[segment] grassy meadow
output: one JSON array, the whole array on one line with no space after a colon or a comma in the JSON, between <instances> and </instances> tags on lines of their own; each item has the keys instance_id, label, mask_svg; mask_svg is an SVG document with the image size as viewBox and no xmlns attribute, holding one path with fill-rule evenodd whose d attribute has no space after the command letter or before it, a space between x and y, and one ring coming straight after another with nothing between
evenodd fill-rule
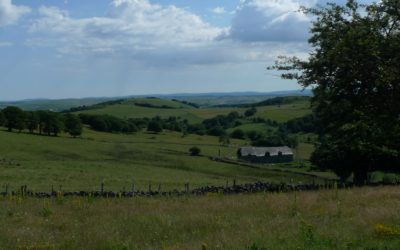
<instances>
[{"instance_id":1,"label":"grassy meadow","mask_svg":"<svg viewBox=\"0 0 400 250\"><path fill-rule=\"evenodd\" d=\"M97 132L85 128L82 138L72 138L66 135L55 137L32 135L27 133L7 132L3 128L0 132L0 183L3 187L7 184L15 190L22 185L28 185L29 189L39 191L50 191L52 184L57 191L60 187L64 190L98 190L103 182L106 189L116 191L125 188L129 190L134 182L136 189L147 190L150 183L156 189L160 183L165 190L178 189L183 189L185 183L190 183L191 188L206 185L224 185L227 181L232 182L234 178L238 183L259 181L284 182L291 180L298 182L311 182L311 178L299 175L274 171L267 166L253 168L211 161L209 157L219 155L232 158L236 158L236 150L239 145L244 145L248 142L241 140L231 140L231 146L224 146L219 143L217 137L208 136L188 135L184 137L178 132L164 132L160 134L154 134L143 132L132 134L116 134ZM300 145L297 159L303 159L308 157L307 145ZM201 156L189 156L188 149L193 146L198 146L201 150Z\"/></svg>"},{"instance_id":2,"label":"grassy meadow","mask_svg":"<svg viewBox=\"0 0 400 250\"><path fill-rule=\"evenodd\" d=\"M0 198L0 219L2 223L0 230L0 249L175 249L344 249L398 249L400 242L400 196L398 187L378 187L376 188L357 188L349 190L330 190L315 192L277 193L268 193L226 196L212 195L200 197L111 199L70 198L48 199Z\"/></svg>"}]
</instances>

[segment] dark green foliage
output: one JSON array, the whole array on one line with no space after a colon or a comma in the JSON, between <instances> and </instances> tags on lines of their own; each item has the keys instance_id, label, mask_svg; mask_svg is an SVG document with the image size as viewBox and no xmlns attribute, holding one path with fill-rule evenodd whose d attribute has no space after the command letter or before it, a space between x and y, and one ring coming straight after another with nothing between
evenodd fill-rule
<instances>
[{"instance_id":1,"label":"dark green foliage","mask_svg":"<svg viewBox=\"0 0 400 250\"><path fill-rule=\"evenodd\" d=\"M189 149L190 155L194 156L198 156L201 152L201 149L195 146L193 147L192 147Z\"/></svg>"},{"instance_id":2,"label":"dark green foliage","mask_svg":"<svg viewBox=\"0 0 400 250\"><path fill-rule=\"evenodd\" d=\"M252 146L265 147L286 146L288 146L292 148L296 148L298 144L298 142L295 136L289 136L285 133L279 131L275 133L267 136L259 135L256 139L252 141Z\"/></svg>"},{"instance_id":3,"label":"dark green foliage","mask_svg":"<svg viewBox=\"0 0 400 250\"><path fill-rule=\"evenodd\" d=\"M93 130L105 132L117 132L130 133L139 131L139 127L147 126L147 121L143 120L132 119L126 120L118 118L113 116L107 115L96 115L80 114L79 117L82 123L90 126Z\"/></svg>"},{"instance_id":4,"label":"dark green foliage","mask_svg":"<svg viewBox=\"0 0 400 250\"><path fill-rule=\"evenodd\" d=\"M69 133L71 136L76 137L81 135L82 133L83 128L82 124L80 120L76 115L70 114L66 114L65 117L65 131Z\"/></svg>"},{"instance_id":5,"label":"dark green foliage","mask_svg":"<svg viewBox=\"0 0 400 250\"><path fill-rule=\"evenodd\" d=\"M235 129L231 134L230 136L233 138L238 139L243 139L245 138L245 134L243 130L239 129Z\"/></svg>"},{"instance_id":6,"label":"dark green foliage","mask_svg":"<svg viewBox=\"0 0 400 250\"><path fill-rule=\"evenodd\" d=\"M34 133L37 130L40 134L45 133L48 135L52 135L56 136L63 130L64 126L64 122L63 118L59 113L48 111L28 111L26 112L17 107L6 107L2 112L6 119L5 124L10 132L13 129L18 129L20 132L26 128L28 129L30 133Z\"/></svg>"},{"instance_id":7,"label":"dark green foliage","mask_svg":"<svg viewBox=\"0 0 400 250\"><path fill-rule=\"evenodd\" d=\"M66 112L75 112L89 110L97 109L111 105L121 104L126 100L122 99L117 99L119 100L114 100L103 102L89 106L84 105L76 107L71 108L67 111L63 111Z\"/></svg>"},{"instance_id":8,"label":"dark green foliage","mask_svg":"<svg viewBox=\"0 0 400 250\"><path fill-rule=\"evenodd\" d=\"M257 111L258 110L254 107L251 108L245 111L244 115L246 116L244 117L249 117L254 115Z\"/></svg>"},{"instance_id":9,"label":"dark green foliage","mask_svg":"<svg viewBox=\"0 0 400 250\"><path fill-rule=\"evenodd\" d=\"M26 126L30 133L34 133L34 131L38 129L39 123L39 116L37 112L32 111L28 111L27 113L26 111Z\"/></svg>"},{"instance_id":10,"label":"dark green foliage","mask_svg":"<svg viewBox=\"0 0 400 250\"><path fill-rule=\"evenodd\" d=\"M62 118L62 116L58 113L49 111L45 111L42 116L42 118L41 122L44 126L43 127L43 132L47 133L47 135L49 135L53 134L54 136L58 136L58 135L64 128L64 124Z\"/></svg>"},{"instance_id":11,"label":"dark green foliage","mask_svg":"<svg viewBox=\"0 0 400 250\"><path fill-rule=\"evenodd\" d=\"M5 120L5 124L8 129L11 132L13 128L14 129L23 130L25 126L25 116L24 112L20 108L12 106L9 106L2 110Z\"/></svg>"},{"instance_id":12,"label":"dark green foliage","mask_svg":"<svg viewBox=\"0 0 400 250\"><path fill-rule=\"evenodd\" d=\"M286 96L284 97L276 97L268 99L264 101L253 104L252 105L252 106L257 107L264 106L281 105L295 103L301 101L309 101L311 98L307 96Z\"/></svg>"},{"instance_id":13,"label":"dark green foliage","mask_svg":"<svg viewBox=\"0 0 400 250\"><path fill-rule=\"evenodd\" d=\"M205 135L207 131L206 132L206 127L202 124L189 124L187 128L187 132L190 133L201 135Z\"/></svg>"},{"instance_id":14,"label":"dark green foliage","mask_svg":"<svg viewBox=\"0 0 400 250\"><path fill-rule=\"evenodd\" d=\"M313 49L308 60L304 61L297 58L283 58L273 69L294 71L282 75L283 78L296 79L304 87L312 86L314 90L313 105L318 128L319 142L312 157L312 161L321 168L331 168L344 180L353 173L355 182L360 184L366 182L369 171L394 169L399 170L400 162L400 55L400 8L399 1L384 0L370 5L359 5L356 1L350 0L344 7L333 4L321 9L306 9L305 12L316 17L311 30L312 36L309 41Z\"/></svg>"},{"instance_id":15,"label":"dark green foliage","mask_svg":"<svg viewBox=\"0 0 400 250\"><path fill-rule=\"evenodd\" d=\"M246 134L247 138L251 140L251 141L255 141L262 137L263 135L256 131L252 130L248 131Z\"/></svg>"},{"instance_id":16,"label":"dark green foliage","mask_svg":"<svg viewBox=\"0 0 400 250\"><path fill-rule=\"evenodd\" d=\"M6 125L5 124L6 121L3 113L0 109L0 126Z\"/></svg>"},{"instance_id":17,"label":"dark green foliage","mask_svg":"<svg viewBox=\"0 0 400 250\"><path fill-rule=\"evenodd\" d=\"M223 136L227 133L226 132L223 127L218 125L218 126L213 127L208 130L207 133L208 135L217 136Z\"/></svg>"},{"instance_id":18,"label":"dark green foliage","mask_svg":"<svg viewBox=\"0 0 400 250\"><path fill-rule=\"evenodd\" d=\"M161 121L155 120L151 120L153 121L150 121L147 127L147 131L151 132L158 133L162 132L163 130L162 126Z\"/></svg>"},{"instance_id":19,"label":"dark green foliage","mask_svg":"<svg viewBox=\"0 0 400 250\"><path fill-rule=\"evenodd\" d=\"M293 133L297 133L301 132L306 133L312 133L316 132L317 128L316 127L316 123L315 116L312 114L299 118L292 119L288 121L284 124L285 129L290 132Z\"/></svg>"},{"instance_id":20,"label":"dark green foliage","mask_svg":"<svg viewBox=\"0 0 400 250\"><path fill-rule=\"evenodd\" d=\"M213 118L204 120L202 123L206 129L208 135L219 136L225 135L226 134L225 129L231 128L235 126L238 118L240 117L238 112L232 112L227 115L219 115Z\"/></svg>"}]
</instances>

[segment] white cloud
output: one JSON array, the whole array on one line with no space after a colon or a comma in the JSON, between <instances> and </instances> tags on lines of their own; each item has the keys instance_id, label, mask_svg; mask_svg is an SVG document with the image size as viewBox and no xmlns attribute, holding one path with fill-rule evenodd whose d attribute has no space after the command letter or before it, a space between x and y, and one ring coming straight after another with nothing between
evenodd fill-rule
<instances>
[{"instance_id":1,"label":"white cloud","mask_svg":"<svg viewBox=\"0 0 400 250\"><path fill-rule=\"evenodd\" d=\"M0 27L3 26L10 25L16 23L19 19L20 17L30 12L30 8L25 6L19 5L13 5L11 1L12 0L0 0Z\"/></svg>"},{"instance_id":2,"label":"white cloud","mask_svg":"<svg viewBox=\"0 0 400 250\"><path fill-rule=\"evenodd\" d=\"M267 1L263 0L243 0L238 7L234 16L230 33L230 37L241 41L252 42L278 41L282 42L289 41L300 41L305 42L309 36L308 31L310 24L310 19L302 13L298 11L301 6L313 7L317 2L316 0L271 0Z\"/></svg>"},{"instance_id":3,"label":"white cloud","mask_svg":"<svg viewBox=\"0 0 400 250\"><path fill-rule=\"evenodd\" d=\"M211 13L212 12L215 14L222 14L226 13L226 11L224 7L218 6L219 7L214 7L216 8L211 9Z\"/></svg>"},{"instance_id":4,"label":"white cloud","mask_svg":"<svg viewBox=\"0 0 400 250\"><path fill-rule=\"evenodd\" d=\"M29 29L31 37L26 43L31 46L40 46L53 47L63 55L69 55L98 56L107 55L107 58L117 58L124 61L129 61L144 65L158 66L214 64L219 63L243 63L251 61L262 61L273 60L276 51L289 51L295 53L305 50L304 46L292 43L282 45L275 40L264 37L263 30L249 25L255 24L251 16L245 16L247 9L262 13L262 17L269 15L271 30L279 26L280 22L303 20L301 16L293 16L283 8L283 3L278 4L279 1L271 1L276 4L267 4L263 1L243 1L236 11L231 29L213 26L204 21L201 17L181 8L153 4L148 0L113 0L107 15L102 17L74 18L70 17L68 12L52 7L42 7L38 10L40 17L32 23ZM259 38L246 39L237 29L241 27L245 29L244 34L261 34ZM276 10L280 11L278 15L272 12ZM248 40L253 43L242 43ZM293 4L292 10L298 6ZM250 23L246 21L250 17Z\"/></svg>"},{"instance_id":5,"label":"white cloud","mask_svg":"<svg viewBox=\"0 0 400 250\"><path fill-rule=\"evenodd\" d=\"M173 6L164 7L150 4L147 0L113 0L108 17L96 17L77 19L70 18L68 13L53 7L41 7L39 11L41 18L35 21L30 28L30 32L35 34L38 33L47 34L49 39L55 42L63 42L63 49L82 50L105 51L125 49L129 49L134 51L141 50L151 50L163 47L172 47L185 48L202 45L212 41L225 32L226 29L211 26L205 22L198 16L187 11Z\"/></svg>"}]
</instances>

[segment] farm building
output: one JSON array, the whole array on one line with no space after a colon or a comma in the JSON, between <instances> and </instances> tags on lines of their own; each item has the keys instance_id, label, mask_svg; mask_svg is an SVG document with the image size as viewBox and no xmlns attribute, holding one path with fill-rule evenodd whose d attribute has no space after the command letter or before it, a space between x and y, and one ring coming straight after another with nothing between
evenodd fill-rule
<instances>
[{"instance_id":1,"label":"farm building","mask_svg":"<svg viewBox=\"0 0 400 250\"><path fill-rule=\"evenodd\" d=\"M293 161L294 155L292 150L286 146L281 147L243 147L239 148L237 153L238 159L258 163L278 163L289 162Z\"/></svg>"}]
</instances>

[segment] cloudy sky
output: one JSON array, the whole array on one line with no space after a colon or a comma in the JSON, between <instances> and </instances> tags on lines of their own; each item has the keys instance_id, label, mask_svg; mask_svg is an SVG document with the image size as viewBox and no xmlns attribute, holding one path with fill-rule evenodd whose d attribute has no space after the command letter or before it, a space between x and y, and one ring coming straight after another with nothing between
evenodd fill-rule
<instances>
[{"instance_id":1,"label":"cloudy sky","mask_svg":"<svg viewBox=\"0 0 400 250\"><path fill-rule=\"evenodd\" d=\"M308 50L307 41L310 19L297 11L300 6L311 6L326 4L324 0L119 0L0 0L0 100L12 100L30 98L55 98L169 93L198 92L268 91L298 89L298 85L294 82L280 80L274 72L269 72L265 68L272 64L277 55L294 55L306 57ZM334 2L343 3L345 0L337 0Z\"/></svg>"}]
</instances>

